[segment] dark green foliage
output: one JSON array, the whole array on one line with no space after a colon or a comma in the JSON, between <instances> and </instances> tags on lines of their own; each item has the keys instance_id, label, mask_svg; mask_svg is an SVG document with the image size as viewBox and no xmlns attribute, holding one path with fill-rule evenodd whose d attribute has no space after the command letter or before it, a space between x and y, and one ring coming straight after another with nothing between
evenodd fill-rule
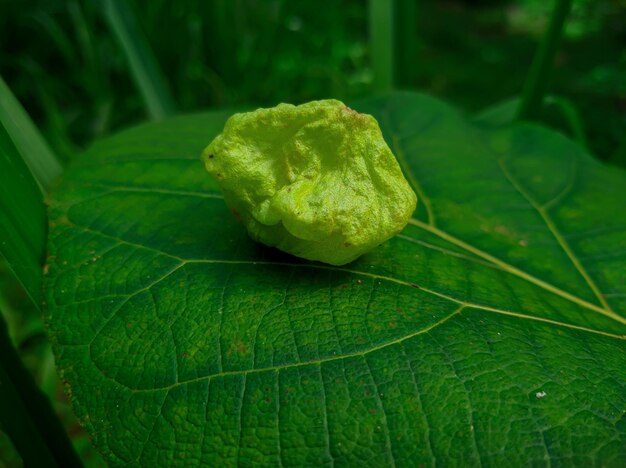
<instances>
[{"instance_id":1,"label":"dark green foliage","mask_svg":"<svg viewBox=\"0 0 626 468\"><path fill-rule=\"evenodd\" d=\"M334 97L342 100L371 92L373 75L369 58L366 2L358 0L332 1L323 8L313 1L247 0L196 2L138 1L129 2L164 73L176 102L183 111L246 103L274 105L281 101L298 103L314 99ZM133 82L123 53L104 20L99 2L35 0L27 2L9 0L0 5L0 68L7 82L37 122L58 155L66 158L95 138L145 117L144 104ZM552 2L529 0L514 2L422 2L410 9L405 0L396 1L399 17L396 38L400 47L396 83L403 88L417 88L450 100L467 110L475 112L519 93ZM590 148L598 157L619 161L616 151L626 130L624 107L626 12L615 0L576 1L554 72L551 91L573 101L583 116ZM547 115L548 122L561 126L561 122ZM412 36L417 43L406 43Z\"/></svg>"},{"instance_id":2,"label":"dark green foliage","mask_svg":"<svg viewBox=\"0 0 626 468\"><path fill-rule=\"evenodd\" d=\"M16 448L20 453L26 466L66 467L70 468L82 466L70 442L63 426L54 413L50 400L37 387L32 377L24 366L18 354L11 344L4 319L0 315L0 425L10 436Z\"/></svg>"},{"instance_id":3,"label":"dark green foliage","mask_svg":"<svg viewBox=\"0 0 626 468\"><path fill-rule=\"evenodd\" d=\"M480 111L496 102L519 94L553 2L538 1L500 2L493 8L466 9L460 3L436 2L424 2L419 5L418 28L420 40L420 58L417 62L417 87L451 101L470 111ZM626 39L626 9L613 1L576 1L565 31L565 36L553 72L549 91L565 97L574 103L580 115L584 116L584 124L591 152L598 157L626 167L626 159L620 159L615 152L626 132L626 51L622 45ZM549 112L544 116L546 122L568 133L568 126Z\"/></svg>"}]
</instances>

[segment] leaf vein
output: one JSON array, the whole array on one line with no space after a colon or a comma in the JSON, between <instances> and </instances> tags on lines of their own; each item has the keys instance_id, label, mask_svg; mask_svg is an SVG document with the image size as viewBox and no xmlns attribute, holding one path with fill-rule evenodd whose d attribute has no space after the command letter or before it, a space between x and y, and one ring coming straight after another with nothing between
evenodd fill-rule
<instances>
[{"instance_id":1,"label":"leaf vein","mask_svg":"<svg viewBox=\"0 0 626 468\"><path fill-rule=\"evenodd\" d=\"M370 364L366 356L364 356L362 361L364 361L374 387L375 398L379 410L382 416L382 422L384 427L385 443L385 448L389 458L390 466L395 468L396 464L390 434L389 424L387 418L386 412L384 407L382 395L380 391Z\"/></svg>"},{"instance_id":2,"label":"leaf vein","mask_svg":"<svg viewBox=\"0 0 626 468\"><path fill-rule=\"evenodd\" d=\"M438 321L424 328L412 333L391 341L385 342L364 350L346 354L342 356L333 356L314 360L278 365L274 365L262 368L234 370L208 375L198 377L184 381L180 381L161 387L156 387L144 389L130 387L114 378L106 375L103 369L99 368L92 358L92 362L102 375L116 384L125 388L134 393L141 393L173 389L182 385L186 385L216 378L232 376L245 376L251 374L266 372L274 372L286 369L293 369L313 365L317 365L359 357L363 357L369 354L388 347L401 343L414 337L428 332L442 325L462 311L465 306L460 306L451 313Z\"/></svg>"},{"instance_id":3,"label":"leaf vein","mask_svg":"<svg viewBox=\"0 0 626 468\"><path fill-rule=\"evenodd\" d=\"M499 266L508 273L512 274L566 299L578 305L606 316L622 324L626 324L626 319L609 310L604 309L580 298L530 274L471 245L435 227L431 226L416 219L412 218L409 223L422 229L432 233L454 244Z\"/></svg>"},{"instance_id":4,"label":"leaf vein","mask_svg":"<svg viewBox=\"0 0 626 468\"><path fill-rule=\"evenodd\" d=\"M498 163L502 171L506 178L513 186L535 209L539 214L552 234L577 270L591 289L598 299L603 308L605 316L618 317L626 324L626 320L618 316L613 312L596 284L590 276L571 248L566 240L562 235L544 206L539 205L513 176L506 164L504 158L499 158Z\"/></svg>"},{"instance_id":5,"label":"leaf vein","mask_svg":"<svg viewBox=\"0 0 626 468\"><path fill-rule=\"evenodd\" d=\"M427 196L409 164L401 144L400 140L396 134L391 130L392 126L390 120L389 111L385 109L382 114L385 125L388 127L391 138L391 144L394 153L398 161L415 192L417 192L418 198L422 201L427 213L428 224L434 226L435 226L435 216L434 211L431 205L431 201Z\"/></svg>"}]
</instances>

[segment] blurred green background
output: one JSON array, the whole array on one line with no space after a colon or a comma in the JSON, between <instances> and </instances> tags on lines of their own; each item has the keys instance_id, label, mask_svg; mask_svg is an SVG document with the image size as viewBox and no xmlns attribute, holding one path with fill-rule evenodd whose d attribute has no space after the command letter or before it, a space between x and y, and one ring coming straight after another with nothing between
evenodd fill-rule
<instances>
[{"instance_id":1,"label":"blurred green background","mask_svg":"<svg viewBox=\"0 0 626 468\"><path fill-rule=\"evenodd\" d=\"M377 25L366 0L214 0L199 1L129 0L121 10L121 20L131 25L131 37L121 37L114 17L106 12L106 0L0 0L0 74L35 122L58 157L66 164L94 140L130 125L171 112L186 112L230 106L274 105L280 102L298 103L328 97L345 100L383 91L372 64L385 60L371 46L370 25ZM397 88L413 89L442 97L471 115L520 94L531 60L548 21L553 2L542 0L396 0L402 14L396 14L394 82ZM552 76L551 92L565 99L578 115L590 153L603 160L626 168L626 0L574 0ZM39 384L52 399L83 459L92 466L101 463L72 414L62 392L40 317L30 308L23 292L0 264L0 309L6 318L13 341ZM124 51L139 39L147 42L163 75L156 71L159 98L151 109ZM572 128L557 106L548 106L541 115L544 123L568 134ZM6 437L0 433L0 466L21 466Z\"/></svg>"},{"instance_id":2,"label":"blurred green background","mask_svg":"<svg viewBox=\"0 0 626 468\"><path fill-rule=\"evenodd\" d=\"M191 1L137 0L128 2L162 69L177 109L182 112L242 104L273 105L283 100L296 103L329 96L346 99L374 93L368 31L368 2L364 0L331 0L323 3L313 0L231 0ZM144 105L131 76L127 60L101 9L101 2L72 0L0 0L0 72L59 156L66 161L95 139L146 118ZM545 0L417 1L413 19L414 43L407 47L413 54L398 74L398 85L437 95L472 113L519 93L535 49L545 27L553 2ZM576 0L567 23L564 39L553 76L553 91L572 100L582 116L593 154L603 159L613 159L626 125L626 0Z\"/></svg>"}]
</instances>

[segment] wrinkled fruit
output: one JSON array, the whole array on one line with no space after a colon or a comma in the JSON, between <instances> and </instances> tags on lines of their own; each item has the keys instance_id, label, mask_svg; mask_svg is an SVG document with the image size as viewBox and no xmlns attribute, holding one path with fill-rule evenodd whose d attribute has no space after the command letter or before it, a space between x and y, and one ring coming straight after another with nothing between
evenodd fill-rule
<instances>
[{"instance_id":1,"label":"wrinkled fruit","mask_svg":"<svg viewBox=\"0 0 626 468\"><path fill-rule=\"evenodd\" d=\"M338 265L349 263L402 230L415 209L417 199L383 137L377 122L372 116L356 112L337 100L321 100L297 106L289 104L234 115L227 121L223 132L212 141L202 154L207 171L217 179L229 208L245 226L253 239L303 258Z\"/></svg>"}]
</instances>

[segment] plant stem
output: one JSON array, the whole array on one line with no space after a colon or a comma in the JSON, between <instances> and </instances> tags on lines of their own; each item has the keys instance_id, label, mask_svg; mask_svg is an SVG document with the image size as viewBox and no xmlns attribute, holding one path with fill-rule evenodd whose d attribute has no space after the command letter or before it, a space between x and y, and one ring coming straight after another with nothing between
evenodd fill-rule
<instances>
[{"instance_id":1,"label":"plant stem","mask_svg":"<svg viewBox=\"0 0 626 468\"><path fill-rule=\"evenodd\" d=\"M552 13L548 29L536 53L524 87L521 101L517 113L517 120L532 120L538 118L541 108L542 102L548 86L549 76L553 66L555 56L562 36L564 24L572 5L572 0L556 0L556 4Z\"/></svg>"},{"instance_id":2,"label":"plant stem","mask_svg":"<svg viewBox=\"0 0 626 468\"><path fill-rule=\"evenodd\" d=\"M128 62L131 73L138 89L142 95L147 112L151 119L159 120L174 113L175 109L174 99L170 93L165 76L162 71L146 38L140 28L134 13L128 2L121 0L102 0L102 6L104 14L113 34L117 39Z\"/></svg>"},{"instance_id":3,"label":"plant stem","mask_svg":"<svg viewBox=\"0 0 626 468\"><path fill-rule=\"evenodd\" d=\"M51 403L36 385L32 377L23 365L16 351L11 344L4 319L0 316L0 425L10 438L22 458L25 465L31 467L78 467L82 465L60 421L54 412Z\"/></svg>"},{"instance_id":4,"label":"plant stem","mask_svg":"<svg viewBox=\"0 0 626 468\"><path fill-rule=\"evenodd\" d=\"M393 60L394 51L393 0L369 0L369 22L372 66L374 77L374 90L378 92L383 92L390 91L393 86L393 69L394 65Z\"/></svg>"}]
</instances>

